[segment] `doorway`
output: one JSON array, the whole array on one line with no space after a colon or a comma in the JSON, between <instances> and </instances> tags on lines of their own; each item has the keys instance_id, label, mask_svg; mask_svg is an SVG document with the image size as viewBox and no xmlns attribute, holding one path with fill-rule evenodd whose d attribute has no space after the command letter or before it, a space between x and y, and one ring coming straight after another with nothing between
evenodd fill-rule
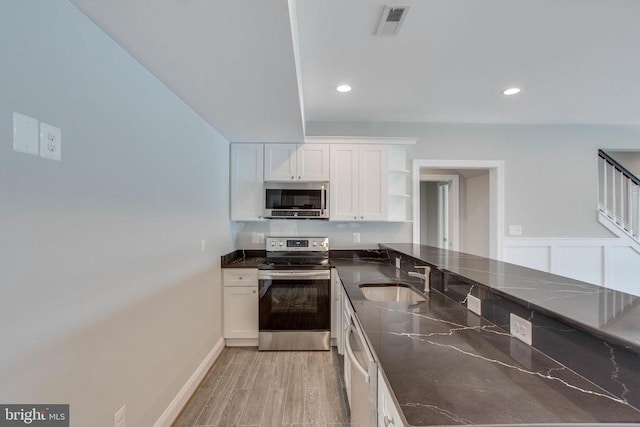
<instances>
[{"instance_id":1,"label":"doorway","mask_svg":"<svg viewBox=\"0 0 640 427\"><path fill-rule=\"evenodd\" d=\"M459 213L459 174L431 174L426 169L420 172L420 214L419 218L420 226L420 243L445 249L459 251L459 226L460 222Z\"/></svg>"},{"instance_id":2,"label":"doorway","mask_svg":"<svg viewBox=\"0 0 640 427\"><path fill-rule=\"evenodd\" d=\"M471 253L496 259L501 259L504 224L504 162L491 160L438 160L414 159L412 168L413 188L413 243L421 244L426 233L422 228L428 225L421 220L422 197L428 197L426 192L430 182L441 183L436 185L436 203L437 209L435 215L437 225L435 234L436 244L431 243L430 246L444 247L448 249ZM458 177L457 196L453 195L453 176ZM455 216L452 201L458 201L458 211ZM434 228L430 233L434 237ZM426 186L421 185L424 179ZM430 231L426 229L427 237ZM464 184L468 184L468 190Z\"/></svg>"}]
</instances>

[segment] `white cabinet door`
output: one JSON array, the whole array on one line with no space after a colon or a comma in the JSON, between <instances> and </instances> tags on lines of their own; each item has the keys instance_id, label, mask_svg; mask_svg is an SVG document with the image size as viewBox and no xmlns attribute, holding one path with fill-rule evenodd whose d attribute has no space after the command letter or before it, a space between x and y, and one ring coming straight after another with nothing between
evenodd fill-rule
<instances>
[{"instance_id":1,"label":"white cabinet door","mask_svg":"<svg viewBox=\"0 0 640 427\"><path fill-rule=\"evenodd\" d=\"M254 338L258 338L258 285L254 286L225 286L223 292L224 316L223 320L224 332L223 334L224 338L242 338L247 339Z\"/></svg>"},{"instance_id":2,"label":"white cabinet door","mask_svg":"<svg viewBox=\"0 0 640 427\"><path fill-rule=\"evenodd\" d=\"M258 270L254 268L252 269L223 269L223 337L229 339L258 339L259 319L258 315L259 309L258 286Z\"/></svg>"},{"instance_id":3,"label":"white cabinet door","mask_svg":"<svg viewBox=\"0 0 640 427\"><path fill-rule=\"evenodd\" d=\"M330 220L345 221L385 221L388 216L388 164L387 147L382 145L348 145L336 144L331 146L331 172L330 189L331 205Z\"/></svg>"},{"instance_id":4,"label":"white cabinet door","mask_svg":"<svg viewBox=\"0 0 640 427\"><path fill-rule=\"evenodd\" d=\"M330 158L331 162L330 179L330 220L343 221L354 221L358 219L358 146L345 144L332 144L330 148Z\"/></svg>"},{"instance_id":5,"label":"white cabinet door","mask_svg":"<svg viewBox=\"0 0 640 427\"><path fill-rule=\"evenodd\" d=\"M382 145L364 145L359 148L359 220L370 221L383 221L387 219L388 215L388 162L387 147Z\"/></svg>"},{"instance_id":6,"label":"white cabinet door","mask_svg":"<svg viewBox=\"0 0 640 427\"><path fill-rule=\"evenodd\" d=\"M263 144L231 144L231 163L230 167L231 171L230 200L230 219L236 221L254 221L262 219L264 207L263 170Z\"/></svg>"},{"instance_id":7,"label":"white cabinet door","mask_svg":"<svg viewBox=\"0 0 640 427\"><path fill-rule=\"evenodd\" d=\"M327 144L265 144L264 181L283 182L299 181L302 182L325 182L329 180L329 148Z\"/></svg>"},{"instance_id":8,"label":"white cabinet door","mask_svg":"<svg viewBox=\"0 0 640 427\"><path fill-rule=\"evenodd\" d=\"M390 392L384 380L380 371L378 371L378 401L377 403L378 421L377 425L382 427L391 426L403 426L403 423Z\"/></svg>"},{"instance_id":9,"label":"white cabinet door","mask_svg":"<svg viewBox=\"0 0 640 427\"><path fill-rule=\"evenodd\" d=\"M297 167L296 162L297 158L296 154L297 148L297 144L265 144L264 153L265 151L264 164L264 181L275 181L277 182L297 180Z\"/></svg>"},{"instance_id":10,"label":"white cabinet door","mask_svg":"<svg viewBox=\"0 0 640 427\"><path fill-rule=\"evenodd\" d=\"M325 182L329 181L329 158L330 154L328 144L300 144L297 148L296 160L297 170L297 179L303 181L314 181Z\"/></svg>"}]
</instances>

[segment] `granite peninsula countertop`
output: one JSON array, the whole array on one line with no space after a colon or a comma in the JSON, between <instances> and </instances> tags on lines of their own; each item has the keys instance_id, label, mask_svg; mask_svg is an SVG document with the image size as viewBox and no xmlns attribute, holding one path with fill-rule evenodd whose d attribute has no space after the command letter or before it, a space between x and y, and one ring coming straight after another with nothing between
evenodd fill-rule
<instances>
[{"instance_id":1,"label":"granite peninsula countertop","mask_svg":"<svg viewBox=\"0 0 640 427\"><path fill-rule=\"evenodd\" d=\"M421 245L407 244L380 244L381 248L390 249L402 253L446 271L460 276L491 289L491 292L504 296L526 307L533 308L604 339L609 342L622 346L640 355L640 297L627 294L595 285L513 264L468 254Z\"/></svg>"},{"instance_id":2,"label":"granite peninsula countertop","mask_svg":"<svg viewBox=\"0 0 640 427\"><path fill-rule=\"evenodd\" d=\"M360 251L332 251L330 262L337 270L374 355L408 425L458 425L463 424L486 425L575 424L615 424L640 425L640 411L628 404L626 399L615 396L537 350L515 339L501 328L470 312L456 301L436 291L432 291L423 303L412 304L397 302L375 302L366 300L358 285L365 283L405 282L420 290L420 281L391 265L388 251L396 251L418 260L501 292L515 292L508 297L523 303L545 304L552 300L535 292L544 273L470 255L416 245L384 244L382 250ZM551 296L578 294L578 299L597 296L595 290L581 287L584 283L554 276L563 280L547 279L539 291ZM257 268L264 253L257 251L235 251L222 261L223 268Z\"/></svg>"},{"instance_id":3,"label":"granite peninsula countertop","mask_svg":"<svg viewBox=\"0 0 640 427\"><path fill-rule=\"evenodd\" d=\"M622 399L616 397L533 348L515 339L503 330L474 314L450 298L433 290L424 302L413 304L398 302L375 302L365 299L358 285L366 283L405 282L420 289L420 282L389 264L388 260L352 257L338 258L332 257L331 262L337 271L376 359L395 397L407 424L412 426L473 424L478 425L625 423L640 424L640 412Z\"/></svg>"}]
</instances>

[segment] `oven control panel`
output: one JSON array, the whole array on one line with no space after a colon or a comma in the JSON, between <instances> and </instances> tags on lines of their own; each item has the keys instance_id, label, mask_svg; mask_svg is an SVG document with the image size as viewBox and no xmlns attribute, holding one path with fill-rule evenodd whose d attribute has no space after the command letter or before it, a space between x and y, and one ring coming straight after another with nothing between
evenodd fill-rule
<instances>
[{"instance_id":1,"label":"oven control panel","mask_svg":"<svg viewBox=\"0 0 640 427\"><path fill-rule=\"evenodd\" d=\"M286 252L329 252L329 242L327 237L268 237L265 239L266 245L266 251L271 252L271 251Z\"/></svg>"}]
</instances>

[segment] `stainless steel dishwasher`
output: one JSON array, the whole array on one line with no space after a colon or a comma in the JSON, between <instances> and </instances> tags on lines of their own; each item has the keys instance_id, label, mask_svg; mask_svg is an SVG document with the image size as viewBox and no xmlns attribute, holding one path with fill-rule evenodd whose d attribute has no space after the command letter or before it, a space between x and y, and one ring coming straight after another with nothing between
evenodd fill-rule
<instances>
[{"instance_id":1,"label":"stainless steel dishwasher","mask_svg":"<svg viewBox=\"0 0 640 427\"><path fill-rule=\"evenodd\" d=\"M348 313L348 323L345 328L346 332L345 343L344 371L345 383L350 409L351 426L368 427L377 425L377 365L367 344L362 331L354 316L351 305L347 300L344 307Z\"/></svg>"}]
</instances>

